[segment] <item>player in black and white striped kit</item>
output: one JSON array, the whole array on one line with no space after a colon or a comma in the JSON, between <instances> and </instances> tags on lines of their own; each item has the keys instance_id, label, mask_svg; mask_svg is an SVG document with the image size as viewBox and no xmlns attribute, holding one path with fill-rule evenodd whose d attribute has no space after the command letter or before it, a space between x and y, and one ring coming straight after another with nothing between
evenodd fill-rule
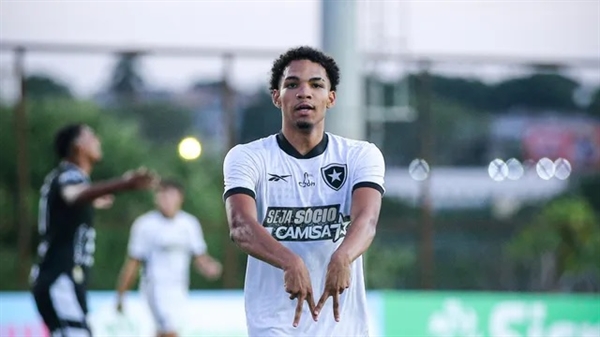
<instances>
[{"instance_id":1,"label":"player in black and white striped kit","mask_svg":"<svg viewBox=\"0 0 600 337\"><path fill-rule=\"evenodd\" d=\"M55 149L61 161L59 165L47 175L41 190L38 225L40 240L38 248L38 261L32 268L31 276L32 290L37 308L52 336L92 336L91 332L86 320L87 312L86 288L90 270L94 262L95 232L93 225L93 208L106 208L112 205L113 193L126 190L132 190L150 188L155 182L154 175L143 169L128 173L117 179L92 184L89 175L95 163L102 158L100 141L89 126L82 124L72 124L60 129L55 138Z\"/></svg>"}]
</instances>

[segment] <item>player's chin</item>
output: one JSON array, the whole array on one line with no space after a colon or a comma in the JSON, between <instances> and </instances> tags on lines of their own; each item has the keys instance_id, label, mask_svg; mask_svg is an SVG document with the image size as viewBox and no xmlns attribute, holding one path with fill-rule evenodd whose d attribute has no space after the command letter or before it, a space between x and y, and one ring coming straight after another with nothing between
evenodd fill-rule
<instances>
[{"instance_id":1,"label":"player's chin","mask_svg":"<svg viewBox=\"0 0 600 337\"><path fill-rule=\"evenodd\" d=\"M311 131L314 127L314 123L310 121L301 119L296 121L296 126L298 130L307 132Z\"/></svg>"}]
</instances>

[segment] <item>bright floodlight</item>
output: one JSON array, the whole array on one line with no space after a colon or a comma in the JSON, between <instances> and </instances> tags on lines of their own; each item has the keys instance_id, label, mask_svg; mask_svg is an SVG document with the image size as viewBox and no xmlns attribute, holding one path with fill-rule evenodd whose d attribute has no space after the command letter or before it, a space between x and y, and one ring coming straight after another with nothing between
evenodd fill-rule
<instances>
[{"instance_id":1,"label":"bright floodlight","mask_svg":"<svg viewBox=\"0 0 600 337\"><path fill-rule=\"evenodd\" d=\"M555 173L555 177L561 180L565 180L569 178L572 169L571 165L568 160L563 158L558 158L554 163L555 169L556 169Z\"/></svg>"},{"instance_id":2,"label":"bright floodlight","mask_svg":"<svg viewBox=\"0 0 600 337\"><path fill-rule=\"evenodd\" d=\"M515 158L510 158L506 163L506 164L508 168L508 178L511 180L518 180L522 177L524 173L524 169L520 161Z\"/></svg>"},{"instance_id":3,"label":"bright floodlight","mask_svg":"<svg viewBox=\"0 0 600 337\"><path fill-rule=\"evenodd\" d=\"M552 178L555 174L556 169L555 166L554 162L548 158L541 158L538 162L536 166L536 170L539 177L545 180L548 180Z\"/></svg>"},{"instance_id":4,"label":"bright floodlight","mask_svg":"<svg viewBox=\"0 0 600 337\"><path fill-rule=\"evenodd\" d=\"M423 159L419 159L417 158L412 161L409 166L409 173L411 177L415 180L420 181L422 181L428 178L430 169L428 163Z\"/></svg>"},{"instance_id":5,"label":"bright floodlight","mask_svg":"<svg viewBox=\"0 0 600 337\"><path fill-rule=\"evenodd\" d=\"M495 181L501 181L505 180L508 176L509 172L509 168L507 164L501 159L495 159L489 164L488 169L488 173L490 177L491 178Z\"/></svg>"},{"instance_id":6,"label":"bright floodlight","mask_svg":"<svg viewBox=\"0 0 600 337\"><path fill-rule=\"evenodd\" d=\"M196 138L192 137L187 137L182 139L178 146L178 150L180 157L186 160L193 160L198 158L201 154L202 149L200 142Z\"/></svg>"}]
</instances>

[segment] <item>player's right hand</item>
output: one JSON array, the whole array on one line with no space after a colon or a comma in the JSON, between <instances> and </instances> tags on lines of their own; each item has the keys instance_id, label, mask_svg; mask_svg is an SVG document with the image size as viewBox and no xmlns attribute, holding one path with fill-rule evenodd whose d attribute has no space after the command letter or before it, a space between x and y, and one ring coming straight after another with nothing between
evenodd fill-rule
<instances>
[{"instance_id":1,"label":"player's right hand","mask_svg":"<svg viewBox=\"0 0 600 337\"><path fill-rule=\"evenodd\" d=\"M133 171L126 172L123 176L129 186L134 189L147 189L152 188L156 186L159 180L158 174L148 170L144 166Z\"/></svg>"},{"instance_id":2,"label":"player's right hand","mask_svg":"<svg viewBox=\"0 0 600 337\"><path fill-rule=\"evenodd\" d=\"M300 321L304 303L306 301L315 322L318 318L315 314L315 304L313 296L313 292L309 273L302 259L296 256L296 258L288 265L284 267L284 281L285 291L290 294L290 300L298 299L293 323L293 327L297 327Z\"/></svg>"}]
</instances>

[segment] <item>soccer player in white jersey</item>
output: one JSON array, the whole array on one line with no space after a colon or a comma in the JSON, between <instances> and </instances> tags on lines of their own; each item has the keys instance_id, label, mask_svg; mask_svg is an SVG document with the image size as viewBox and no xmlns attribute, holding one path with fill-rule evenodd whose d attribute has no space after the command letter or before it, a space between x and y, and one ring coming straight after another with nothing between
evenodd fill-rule
<instances>
[{"instance_id":1,"label":"soccer player in white jersey","mask_svg":"<svg viewBox=\"0 0 600 337\"><path fill-rule=\"evenodd\" d=\"M278 134L236 146L229 151L224 162L224 196L231 237L236 244L249 255L244 288L248 333L252 336L368 336L368 318L362 256L374 239L384 190L384 159L379 149L371 143L345 138L325 132L324 122L327 109L335 104L340 71L332 58L309 46L288 50L275 61L272 68L270 86L273 103L282 111L282 129Z\"/></svg>"},{"instance_id":2,"label":"soccer player in white jersey","mask_svg":"<svg viewBox=\"0 0 600 337\"><path fill-rule=\"evenodd\" d=\"M181 209L184 198L184 187L173 180L162 180L155 196L157 210L151 211L137 218L132 226L128 249L128 256L122 269L117 291L118 295L117 311L122 311L124 294L134 281L141 265L143 270L140 288L145 297L156 324L158 337L175 337L182 324L181 317L185 314L189 280L190 257L194 255L194 263L199 272L209 279L216 279L221 275L222 265L208 254L201 227L197 218Z\"/></svg>"}]
</instances>

